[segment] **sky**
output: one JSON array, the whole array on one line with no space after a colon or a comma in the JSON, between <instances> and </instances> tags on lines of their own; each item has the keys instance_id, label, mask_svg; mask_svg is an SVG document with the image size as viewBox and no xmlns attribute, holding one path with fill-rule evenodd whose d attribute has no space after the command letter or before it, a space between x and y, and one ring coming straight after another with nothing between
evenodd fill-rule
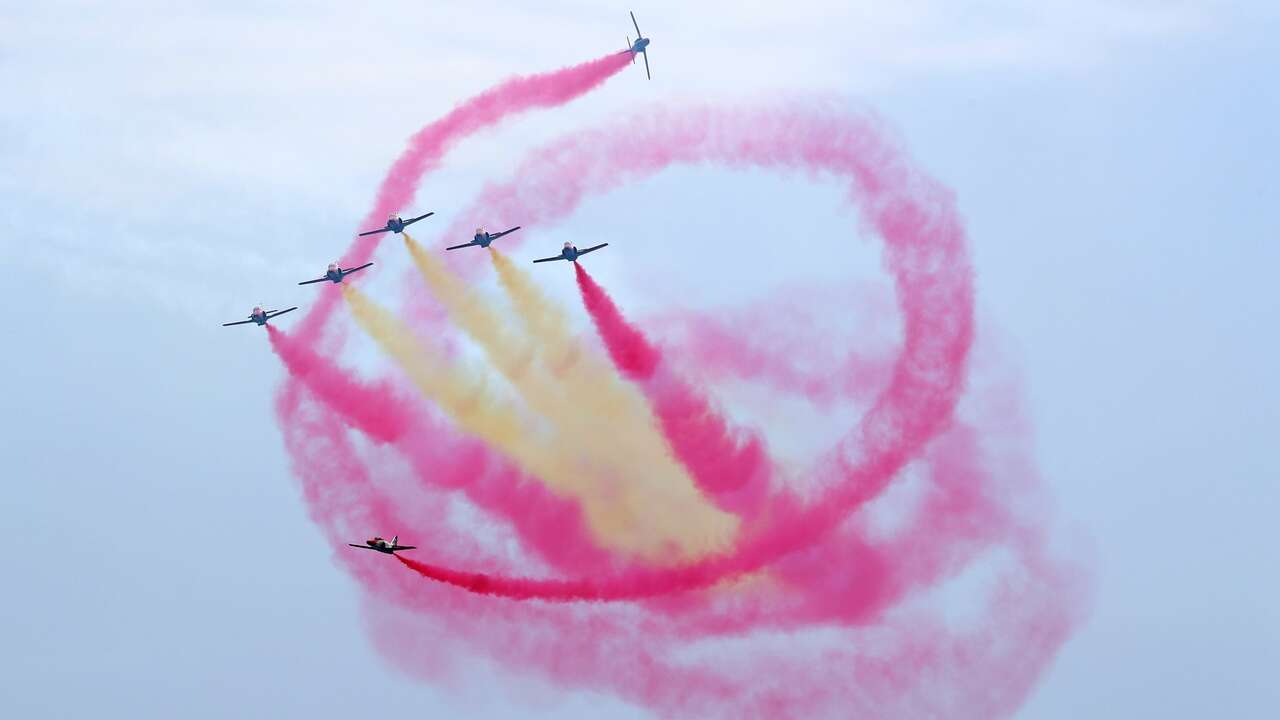
<instances>
[{"instance_id":1,"label":"sky","mask_svg":"<svg viewBox=\"0 0 1280 720\"><path fill-rule=\"evenodd\" d=\"M1272 174L1280 162L1277 9L1267 2L1084 2L726 3L622 5L562 1L517 7L499 3L22 3L0 0L0 247L9 299L0 369L0 451L6 459L0 529L9 544L0 609L0 715L18 717L298 716L647 717L643 710L600 695L549 688L481 663L450 688L421 684L378 654L364 624L379 609L339 567L300 498L271 408L283 371L257 328L220 328L258 302L302 304L308 295L294 285L340 255L405 138L461 100L513 74L551 69L621 48L632 8L650 38L654 81L628 71L570 107L515 122L464 143L418 195L423 212L461 207L485 179L506 177L529 149L574 128L681 104L829 96L878 114L924 167L954 190L973 246L980 325L1018 370L1034 429L1034 454L1077 559L1093 573L1092 608L1017 717L1273 717L1280 698L1273 671L1280 661L1280 565L1274 557L1280 496L1277 301L1271 274L1280 261L1280 209ZM591 267L637 312L659 312L668 297L698 307L732 304L796 278L819 278L858 253L820 238L841 219L832 188L711 170L673 172L592 201L566 223L526 239L528 250L591 234L612 243ZM368 279L370 292L395 297L407 263ZM708 284L699 269L715 258L724 272ZM572 299L568 276L548 291Z\"/></svg>"}]
</instances>

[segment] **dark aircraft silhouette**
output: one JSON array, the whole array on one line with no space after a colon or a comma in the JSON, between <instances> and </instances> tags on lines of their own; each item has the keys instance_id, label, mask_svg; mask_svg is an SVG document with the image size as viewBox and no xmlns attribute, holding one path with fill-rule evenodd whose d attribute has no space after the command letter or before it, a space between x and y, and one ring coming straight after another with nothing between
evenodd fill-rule
<instances>
[{"instance_id":1,"label":"dark aircraft silhouette","mask_svg":"<svg viewBox=\"0 0 1280 720\"><path fill-rule=\"evenodd\" d=\"M359 236L366 236L386 232L401 233L407 226L425 218L432 216L435 212L430 212L423 215L406 220L401 219L397 214L390 215L384 228L359 233Z\"/></svg>"},{"instance_id":2,"label":"dark aircraft silhouette","mask_svg":"<svg viewBox=\"0 0 1280 720\"><path fill-rule=\"evenodd\" d=\"M343 269L335 263L329 265L324 276L320 278L306 281L299 282L298 285L303 285L329 281L336 283L341 283L349 275L373 265L373 261L354 268L347 269Z\"/></svg>"},{"instance_id":3,"label":"dark aircraft silhouette","mask_svg":"<svg viewBox=\"0 0 1280 720\"><path fill-rule=\"evenodd\" d=\"M297 305L283 310L271 311L265 311L259 306L253 308L251 313L249 319L235 322L224 323L223 326L228 326L241 325L255 323L260 326L264 325L270 320L283 314L297 309Z\"/></svg>"},{"instance_id":4,"label":"dark aircraft silhouette","mask_svg":"<svg viewBox=\"0 0 1280 720\"><path fill-rule=\"evenodd\" d=\"M580 251L570 242L565 242L561 254L557 256L537 259L532 262L537 263L564 260L572 262L576 262L578 257L602 248L607 246L609 243L603 243Z\"/></svg>"},{"instance_id":5,"label":"dark aircraft silhouette","mask_svg":"<svg viewBox=\"0 0 1280 720\"><path fill-rule=\"evenodd\" d=\"M630 12L634 25L637 31L637 38L633 44L627 35L627 43L628 49L624 51L632 53L632 62L634 65L634 55L638 53L643 54L646 70L647 77L651 80L650 70L647 55L647 47L650 43L650 39L643 37L637 23L633 12Z\"/></svg>"},{"instance_id":6,"label":"dark aircraft silhouette","mask_svg":"<svg viewBox=\"0 0 1280 720\"><path fill-rule=\"evenodd\" d=\"M454 250L474 246L483 247L488 247L491 242L515 231L520 229L520 225L510 229L496 233L488 233L482 228L477 228L472 241L463 244L447 247L446 250Z\"/></svg>"},{"instance_id":7,"label":"dark aircraft silhouette","mask_svg":"<svg viewBox=\"0 0 1280 720\"><path fill-rule=\"evenodd\" d=\"M364 549L371 549L386 554L393 554L398 551L403 550L415 549L415 546L402 546L398 545L398 534L389 542L380 537L375 537L367 541L363 544L348 544L352 547Z\"/></svg>"}]
</instances>

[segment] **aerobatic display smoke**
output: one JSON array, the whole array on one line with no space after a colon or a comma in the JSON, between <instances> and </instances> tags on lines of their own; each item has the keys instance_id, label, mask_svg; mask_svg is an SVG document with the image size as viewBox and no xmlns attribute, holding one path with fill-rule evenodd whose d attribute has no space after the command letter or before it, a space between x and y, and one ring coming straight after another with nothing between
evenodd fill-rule
<instances>
[{"instance_id":1,"label":"aerobatic display smoke","mask_svg":"<svg viewBox=\"0 0 1280 720\"><path fill-rule=\"evenodd\" d=\"M311 515L378 609L367 618L375 644L393 663L433 683L451 682L473 657L560 687L598 691L673 717L1002 717L1016 711L1080 618L1087 590L1082 574L1051 552L1049 520L1032 463L1016 385L998 359L975 353L974 288L967 240L951 193L918 169L872 118L825 103L653 111L568 136L531 153L508 180L484 187L443 236L459 238L476 218L534 232L566 221L584 201L679 166L764 169L837 185L860 221L847 234L878 237L895 302L886 306L849 293L842 315L896 316L898 335L880 346L868 340L828 360L829 346L793 320L821 305L817 287L736 315L672 306L660 327L634 317L581 265L573 264L581 308L563 307L542 292L538 280L493 247L446 265L436 247L407 236L383 249L407 252L422 282L413 287L441 311L414 327L352 284L323 287L323 299L293 334L267 326L272 347L290 373L276 403L280 426ZM472 99L417 134L384 181L369 222L403 206L454 143L520 109L556 107L596 87L628 61L624 53L558 72L510 81ZM799 463L773 451L770 438L786 430L731 413L736 396L713 378L746 384L765 397L819 408L856 408L851 424L831 427L834 444ZM341 364L325 329L339 302L397 370L383 379L369 379ZM418 546L392 558L344 548L376 533ZM384 235L357 239L343 263L366 262ZM473 277L492 268L502 294L486 291ZM465 340L476 353L458 353L452 340Z\"/></svg>"}]
</instances>

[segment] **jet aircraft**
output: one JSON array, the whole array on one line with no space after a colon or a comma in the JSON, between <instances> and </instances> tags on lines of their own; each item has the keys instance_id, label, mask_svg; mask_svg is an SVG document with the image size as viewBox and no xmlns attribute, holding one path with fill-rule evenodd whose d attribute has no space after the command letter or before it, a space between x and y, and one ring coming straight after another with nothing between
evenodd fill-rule
<instances>
[{"instance_id":1,"label":"jet aircraft","mask_svg":"<svg viewBox=\"0 0 1280 720\"><path fill-rule=\"evenodd\" d=\"M628 49L624 51L632 54L632 62L634 65L634 55L638 53L643 54L646 70L647 77L651 80L650 70L647 55L647 47L650 43L650 39L643 37L637 23L633 12L630 12L634 25L637 31L637 38L633 43L627 35L627 43Z\"/></svg>"},{"instance_id":2,"label":"jet aircraft","mask_svg":"<svg viewBox=\"0 0 1280 720\"><path fill-rule=\"evenodd\" d=\"M454 250L474 246L483 247L488 247L491 242L515 231L520 229L520 225L510 229L496 233L490 233L481 228L477 228L472 241L463 244L447 247L446 250Z\"/></svg>"},{"instance_id":3,"label":"jet aircraft","mask_svg":"<svg viewBox=\"0 0 1280 720\"><path fill-rule=\"evenodd\" d=\"M352 547L364 549L371 549L386 554L393 554L397 551L415 549L415 546L402 546L398 544L398 534L390 542L378 536L368 540L363 544L348 544Z\"/></svg>"},{"instance_id":4,"label":"jet aircraft","mask_svg":"<svg viewBox=\"0 0 1280 720\"><path fill-rule=\"evenodd\" d=\"M603 243L580 251L570 242L565 242L561 254L556 256L538 259L532 261L535 263L564 260L572 262L576 262L578 257L602 248L607 246L609 243Z\"/></svg>"},{"instance_id":5,"label":"jet aircraft","mask_svg":"<svg viewBox=\"0 0 1280 720\"><path fill-rule=\"evenodd\" d=\"M222 326L228 326L241 325L255 323L260 326L264 325L269 321L283 314L297 309L297 305L283 310L266 311L257 305L252 311L247 320L225 323Z\"/></svg>"},{"instance_id":6,"label":"jet aircraft","mask_svg":"<svg viewBox=\"0 0 1280 720\"><path fill-rule=\"evenodd\" d=\"M336 283L342 283L346 276L364 269L374 264L373 262L370 262L354 268L346 269L341 268L338 264L334 263L329 264L324 277L306 281L299 282L298 285L303 285L329 281Z\"/></svg>"},{"instance_id":7,"label":"jet aircraft","mask_svg":"<svg viewBox=\"0 0 1280 720\"><path fill-rule=\"evenodd\" d=\"M401 233L407 226L425 218L432 216L435 212L430 212L423 215L406 220L400 218L398 214L394 214L390 215L385 226L382 228L365 232L359 233L359 236L366 236L386 232Z\"/></svg>"}]
</instances>

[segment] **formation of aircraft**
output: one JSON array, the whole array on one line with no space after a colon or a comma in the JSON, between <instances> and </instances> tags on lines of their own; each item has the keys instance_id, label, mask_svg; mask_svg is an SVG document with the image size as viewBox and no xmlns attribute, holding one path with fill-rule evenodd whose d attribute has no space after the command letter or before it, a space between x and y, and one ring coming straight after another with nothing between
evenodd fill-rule
<instances>
[{"instance_id":1,"label":"formation of aircraft","mask_svg":"<svg viewBox=\"0 0 1280 720\"><path fill-rule=\"evenodd\" d=\"M577 262L577 258L581 256L607 246L609 243L604 243L587 248L583 250L578 250L574 244L570 242L565 242L560 255L537 259L532 262L538 263L564 260L572 262Z\"/></svg>"},{"instance_id":2,"label":"formation of aircraft","mask_svg":"<svg viewBox=\"0 0 1280 720\"><path fill-rule=\"evenodd\" d=\"M364 544L358 544L348 543L349 546L362 549L369 549L386 554L393 554L398 551L416 549L415 546L402 546L398 544L398 536L393 536L392 540L388 541L380 537L376 537L366 540Z\"/></svg>"},{"instance_id":3,"label":"formation of aircraft","mask_svg":"<svg viewBox=\"0 0 1280 720\"><path fill-rule=\"evenodd\" d=\"M255 323L259 326L264 326L272 319L281 315L292 311L298 309L296 306L281 310L263 310L260 306L255 306L246 320L223 323L223 327Z\"/></svg>"},{"instance_id":4,"label":"formation of aircraft","mask_svg":"<svg viewBox=\"0 0 1280 720\"><path fill-rule=\"evenodd\" d=\"M364 269L373 265L373 262L369 262L354 268L344 269L335 263L330 263L323 277L311 280L299 282L298 285L304 285L329 281L333 283L341 283L349 275Z\"/></svg>"},{"instance_id":5,"label":"formation of aircraft","mask_svg":"<svg viewBox=\"0 0 1280 720\"><path fill-rule=\"evenodd\" d=\"M472 241L458 245L447 247L446 250L453 250L475 246L486 248L495 240L520 229L520 225L507 230L496 233L490 233L481 228L477 228Z\"/></svg>"},{"instance_id":6,"label":"formation of aircraft","mask_svg":"<svg viewBox=\"0 0 1280 720\"><path fill-rule=\"evenodd\" d=\"M348 276L373 266L373 261L351 268L343 268L337 263L331 263L322 277L299 282L298 286L328 282L336 284L342 283ZM435 212L429 212L422 215L405 219L396 214L391 214L383 227L358 233L360 237L389 233L402 234L408 226L432 216ZM370 550L389 555L402 551L415 549L415 546L398 544L398 535L389 540L375 536L362 544L348 543L351 547ZM261 327L281 315L297 310L297 306L276 310L266 310L256 305L246 319L222 324L228 326L255 324ZM518 230L522 227L516 226L493 234L477 227L472 241L444 248L449 251L470 247L488 248L494 241ZM550 257L535 259L534 263L557 261L577 262L579 257L605 247L609 244L603 243L580 250L571 242L565 242L560 254ZM628 34L626 53L630 53L632 64L636 54L643 54L647 78L652 79L646 50L651 40L642 35L633 11L630 16L638 36L633 43Z\"/></svg>"},{"instance_id":7,"label":"formation of aircraft","mask_svg":"<svg viewBox=\"0 0 1280 720\"><path fill-rule=\"evenodd\" d=\"M384 227L377 229L359 233L359 236L365 236L388 232L392 232L397 234L402 233L407 226L434 215L434 212L429 212L423 215L404 220L397 214L390 215Z\"/></svg>"}]
</instances>

